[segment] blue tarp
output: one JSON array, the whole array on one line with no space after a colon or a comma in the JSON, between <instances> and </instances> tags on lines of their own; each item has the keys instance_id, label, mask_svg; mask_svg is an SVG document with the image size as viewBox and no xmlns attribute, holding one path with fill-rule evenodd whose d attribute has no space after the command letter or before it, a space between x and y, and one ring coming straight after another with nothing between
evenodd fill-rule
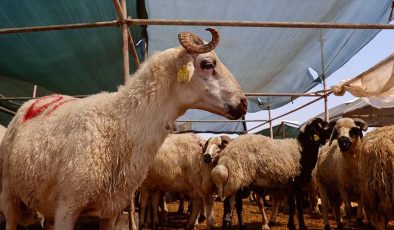
<instances>
[{"instance_id":1,"label":"blue tarp","mask_svg":"<svg viewBox=\"0 0 394 230\"><path fill-rule=\"evenodd\" d=\"M375 36L380 30L300 29L262 28L218 27L221 34L221 42L216 50L223 63L229 68L239 81L244 92L305 92L319 84L322 73L321 44L323 53L325 76L328 77L345 63ZM391 0L371 0L365 1L343 0L292 0L253 0L249 1L227 0L219 0L213 1L205 0L195 1L173 0L147 0L146 5L148 17L154 19L224 20L249 21L327 22L348 23L387 23L391 8ZM150 53L170 47L178 45L174 35L181 31L191 31L196 33L206 40L210 39L209 33L205 32L203 27L177 26L148 26ZM261 97L249 99L249 112L256 112L269 107L273 109L282 106L291 101L291 97ZM233 123L227 124L220 123L214 124L193 123L191 129L197 131L204 131L243 132L242 125ZM180 119L185 120L203 117L209 119L223 119L200 111L190 111Z\"/></svg>"}]
</instances>

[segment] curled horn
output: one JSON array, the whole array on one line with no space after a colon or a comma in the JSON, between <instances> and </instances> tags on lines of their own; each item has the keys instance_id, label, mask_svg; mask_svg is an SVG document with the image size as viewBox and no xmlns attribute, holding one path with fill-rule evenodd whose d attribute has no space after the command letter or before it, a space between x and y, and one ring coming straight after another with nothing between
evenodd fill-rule
<instances>
[{"instance_id":1,"label":"curled horn","mask_svg":"<svg viewBox=\"0 0 394 230\"><path fill-rule=\"evenodd\" d=\"M199 38L196 34L189 32L182 32L178 34L178 39L181 45L190 53L206 53L211 51L216 48L219 42L220 38L219 32L216 29L212 28L207 28L206 30L210 32L212 36L211 40L208 44L204 44L204 43L201 38Z\"/></svg>"},{"instance_id":2,"label":"curled horn","mask_svg":"<svg viewBox=\"0 0 394 230\"><path fill-rule=\"evenodd\" d=\"M356 125L360 127L363 132L364 130L364 132L368 130L368 125L364 120L357 118L352 118Z\"/></svg>"}]
</instances>

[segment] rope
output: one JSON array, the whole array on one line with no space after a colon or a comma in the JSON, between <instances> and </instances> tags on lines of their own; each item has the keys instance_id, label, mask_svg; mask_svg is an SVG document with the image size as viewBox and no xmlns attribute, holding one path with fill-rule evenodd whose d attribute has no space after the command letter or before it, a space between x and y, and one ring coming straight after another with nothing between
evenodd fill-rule
<instances>
[{"instance_id":1,"label":"rope","mask_svg":"<svg viewBox=\"0 0 394 230\"><path fill-rule=\"evenodd\" d=\"M392 20L393 13L394 9L394 0L392 2L390 15L389 16L388 22L389 24Z\"/></svg>"}]
</instances>

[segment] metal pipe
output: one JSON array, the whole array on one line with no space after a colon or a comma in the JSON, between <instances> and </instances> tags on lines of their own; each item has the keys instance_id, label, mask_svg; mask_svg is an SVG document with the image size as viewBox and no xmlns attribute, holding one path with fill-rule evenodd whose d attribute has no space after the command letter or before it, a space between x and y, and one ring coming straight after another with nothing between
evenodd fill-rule
<instances>
[{"instance_id":1,"label":"metal pipe","mask_svg":"<svg viewBox=\"0 0 394 230\"><path fill-rule=\"evenodd\" d=\"M37 89L37 85L34 85L33 88L32 97L35 98L36 97Z\"/></svg>"},{"instance_id":2,"label":"metal pipe","mask_svg":"<svg viewBox=\"0 0 394 230\"><path fill-rule=\"evenodd\" d=\"M201 26L220 26L243 27L263 27L286 28L305 28L303 29L312 28L339 29L394 29L394 24L362 24L340 23L298 22L276 22L254 21L220 21L198 20L178 20L156 19L125 19L125 22L130 25L178 25ZM20 33L27 32L47 31L58 30L77 29L99 27L117 26L119 21L102 21L104 22L86 23L66 24L58 25L26 27L6 28L0 29L0 34Z\"/></svg>"},{"instance_id":3,"label":"metal pipe","mask_svg":"<svg viewBox=\"0 0 394 230\"><path fill-rule=\"evenodd\" d=\"M326 87L325 67L324 56L324 40L321 29L320 32L320 46L321 56L321 60L322 76L323 90L327 90ZM325 121L328 122L329 120L328 102L328 97L326 94L324 97L324 109Z\"/></svg>"},{"instance_id":4,"label":"metal pipe","mask_svg":"<svg viewBox=\"0 0 394 230\"><path fill-rule=\"evenodd\" d=\"M176 122L180 123L195 122L205 123L218 122L265 122L268 120L226 120L222 119L224 120L177 120Z\"/></svg>"},{"instance_id":5,"label":"metal pipe","mask_svg":"<svg viewBox=\"0 0 394 230\"><path fill-rule=\"evenodd\" d=\"M73 24L55 25L43 26L27 27L7 28L0 29L0 34L22 33L27 32L51 31L59 30L80 29L86 28L107 27L116 26L118 25L118 21L113 20L115 21L109 21L90 23L79 23Z\"/></svg>"},{"instance_id":6,"label":"metal pipe","mask_svg":"<svg viewBox=\"0 0 394 230\"><path fill-rule=\"evenodd\" d=\"M264 27L287 28L303 28L307 29L312 28L341 29L394 29L394 24L377 24L369 23L365 24L357 23L340 23L318 22L285 22L263 21L231 21L209 20L187 20L165 19L126 19L127 23L133 25L171 25L204 26L216 26L239 27Z\"/></svg>"},{"instance_id":7,"label":"metal pipe","mask_svg":"<svg viewBox=\"0 0 394 230\"><path fill-rule=\"evenodd\" d=\"M289 114L299 110L322 99L324 97L320 97L320 98L315 99L305 104L290 111L277 117L271 119L271 121L276 120ZM266 123L261 124L250 129L247 131L249 132L264 125L268 123L269 122L264 122Z\"/></svg>"},{"instance_id":8,"label":"metal pipe","mask_svg":"<svg viewBox=\"0 0 394 230\"><path fill-rule=\"evenodd\" d=\"M268 120L269 124L270 134L271 139L273 139L273 133L272 124L272 120L270 106L268 108Z\"/></svg>"}]
</instances>

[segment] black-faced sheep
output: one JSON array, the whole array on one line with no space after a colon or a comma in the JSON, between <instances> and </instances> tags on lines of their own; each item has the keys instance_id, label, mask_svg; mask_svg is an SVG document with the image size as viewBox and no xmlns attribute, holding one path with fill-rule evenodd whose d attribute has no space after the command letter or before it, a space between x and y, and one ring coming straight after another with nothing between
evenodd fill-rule
<instances>
[{"instance_id":1,"label":"black-faced sheep","mask_svg":"<svg viewBox=\"0 0 394 230\"><path fill-rule=\"evenodd\" d=\"M259 135L249 134L241 136L233 140L226 148L223 152L218 164L212 171L211 175L220 196L225 197L235 194L241 188L251 185L271 189L280 189L285 188L289 189L288 197L289 209L289 218L288 227L294 230L295 197L297 202L298 217L300 228L304 230L305 226L303 219L302 200L304 193L303 188L308 184L311 179L311 173L315 165L317 158L319 146L324 143L329 136L330 131L327 128L327 123L320 118L314 118L305 123L300 129L300 133L297 139L273 140L270 138Z\"/></svg>"},{"instance_id":2,"label":"black-faced sheep","mask_svg":"<svg viewBox=\"0 0 394 230\"><path fill-rule=\"evenodd\" d=\"M181 33L178 38L183 47L172 48L155 54L145 61L131 78L114 93L101 93L81 99L59 95L54 95L28 101L19 110L9 125L0 148L0 153L3 157L2 191L0 197L1 210L5 215L7 230L15 230L21 202L30 208L39 211L48 219L53 219L55 230L72 230L78 217L82 215L99 217L101 229L111 229L116 218L125 207L133 194L147 175L149 166L168 133L175 127L175 120L187 110L192 108L206 110L236 120L246 113L247 101L237 82L230 72L221 62L213 50L219 42L219 34L215 29L209 28L213 36L211 43L204 44L202 40L192 33Z\"/></svg>"},{"instance_id":3,"label":"black-faced sheep","mask_svg":"<svg viewBox=\"0 0 394 230\"><path fill-rule=\"evenodd\" d=\"M351 201L359 202L358 217L358 221L360 224L361 208L360 197L361 193L360 186L360 166L359 162L362 146L362 131L366 131L368 127L366 123L360 119L342 118L336 121L332 136L330 142L321 148L316 170L316 176L322 204L322 212L325 229L329 229L328 214L328 205L331 204L336 220L338 228L343 226L340 214L340 206L342 201L344 202L346 214L346 228L350 228L351 214Z\"/></svg>"},{"instance_id":4,"label":"black-faced sheep","mask_svg":"<svg viewBox=\"0 0 394 230\"><path fill-rule=\"evenodd\" d=\"M394 126L388 126L386 127L379 128L368 133L363 140L364 146L360 158L362 199L363 201L365 213L375 227L379 230L387 229L388 221L394 219Z\"/></svg>"},{"instance_id":5,"label":"black-faced sheep","mask_svg":"<svg viewBox=\"0 0 394 230\"><path fill-rule=\"evenodd\" d=\"M186 226L187 229L193 229L201 206L205 207L208 225L208 229L212 229L214 222L212 208L213 203L212 196L215 190L215 186L211 179L211 171L219 158L220 152L230 140L227 136L218 137L214 137L206 141L194 134L174 134L167 137L161 147L152 164L147 177L142 184L139 190L141 194L140 226L144 223L145 217L145 212L148 196L151 196L153 214L153 222L155 229L158 225L159 221L157 211L159 200L163 192L169 192L190 193L192 202L192 211Z\"/></svg>"}]
</instances>

